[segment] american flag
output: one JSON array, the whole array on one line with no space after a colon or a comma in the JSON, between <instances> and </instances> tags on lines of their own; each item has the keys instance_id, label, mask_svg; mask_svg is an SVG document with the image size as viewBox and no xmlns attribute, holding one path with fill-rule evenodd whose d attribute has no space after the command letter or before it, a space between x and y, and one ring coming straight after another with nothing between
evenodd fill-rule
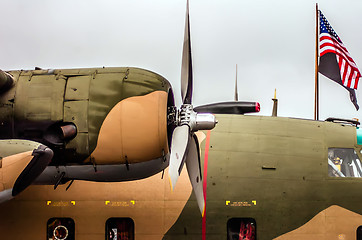
<instances>
[{"instance_id":1,"label":"american flag","mask_svg":"<svg viewBox=\"0 0 362 240\"><path fill-rule=\"evenodd\" d=\"M320 58L327 53L331 53L335 54L338 65L339 66L340 78L344 86L351 89L357 89L359 79L361 75L356 64L343 44L341 40L337 34L333 29L321 11L319 11L320 21L320 33L319 37L320 43Z\"/></svg>"}]
</instances>

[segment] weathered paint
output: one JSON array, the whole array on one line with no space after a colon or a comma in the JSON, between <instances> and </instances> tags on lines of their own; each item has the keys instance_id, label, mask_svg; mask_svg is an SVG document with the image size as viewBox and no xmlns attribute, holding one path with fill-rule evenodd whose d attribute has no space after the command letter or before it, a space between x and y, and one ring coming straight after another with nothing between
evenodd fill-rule
<instances>
[{"instance_id":1,"label":"weathered paint","mask_svg":"<svg viewBox=\"0 0 362 240\"><path fill-rule=\"evenodd\" d=\"M32 154L34 149L36 149L40 144L35 142L24 140L0 140L0 188L0 202L7 200L12 197L11 191L14 186L14 184L20 175L32 159L33 158ZM5 193L6 189L10 192Z\"/></svg>"},{"instance_id":2,"label":"weathered paint","mask_svg":"<svg viewBox=\"0 0 362 240\"><path fill-rule=\"evenodd\" d=\"M328 147L344 147L353 148L356 143L356 132L355 127L332 123L297 119L250 116L227 116L217 115L218 125L211 133L208 168L206 214L206 239L225 239L227 234L226 222L232 218L255 218L257 226L257 240L272 239L300 227L322 211L332 205L338 205L358 214L362 214L361 204L359 200L362 186L362 179L352 178L345 179L328 177L327 153ZM167 234L164 239L200 239L202 232L202 219L197 216L196 202L191 197L176 223ZM247 207L240 204L226 204L226 201L239 203L248 202ZM190 225L189 219L194 219Z\"/></svg>"},{"instance_id":3,"label":"weathered paint","mask_svg":"<svg viewBox=\"0 0 362 240\"><path fill-rule=\"evenodd\" d=\"M25 168L31 160L33 156L32 155L32 151L28 151L30 152L25 152L16 154L6 157L2 159L2 167L0 168L1 182L3 186L2 190L0 187L0 191L5 189L9 189L13 187L16 180L20 174Z\"/></svg>"},{"instance_id":4,"label":"weathered paint","mask_svg":"<svg viewBox=\"0 0 362 240\"><path fill-rule=\"evenodd\" d=\"M41 144L33 141L12 139L14 140L0 140L0 203L8 200L17 195L27 187L34 182L34 181L44 170L50 162L53 155L52 150Z\"/></svg>"},{"instance_id":5,"label":"weathered paint","mask_svg":"<svg viewBox=\"0 0 362 240\"><path fill-rule=\"evenodd\" d=\"M158 158L168 153L167 132L167 93L163 91L156 91L146 95L127 98L118 103L108 114L101 127L98 137L97 147L91 155L92 162L98 164L136 163Z\"/></svg>"},{"instance_id":6,"label":"weathered paint","mask_svg":"<svg viewBox=\"0 0 362 240\"><path fill-rule=\"evenodd\" d=\"M72 69L9 71L16 83L7 92L0 94L0 139L25 139L39 142L53 149L54 155L51 165L60 165L74 163L81 163L89 157L96 147L101 126L111 110L120 102L131 97L144 96L156 91L166 93L165 105L173 105L173 97L168 98L171 91L171 85L166 79L159 75L150 71L137 68L126 67L122 68L100 68ZM64 123L73 123L77 128L77 134L75 138L63 141L61 138L56 141L48 136L54 133L53 128ZM150 157L149 160L155 159Z\"/></svg>"},{"instance_id":7,"label":"weathered paint","mask_svg":"<svg viewBox=\"0 0 362 240\"><path fill-rule=\"evenodd\" d=\"M276 240L285 240L289 239L298 240L329 240L334 239L339 240L356 239L356 230L362 223L362 215L358 214L346 209L336 205L333 205L322 211L315 216L309 221L305 224L297 229L276 238Z\"/></svg>"},{"instance_id":8,"label":"weathered paint","mask_svg":"<svg viewBox=\"0 0 362 240\"><path fill-rule=\"evenodd\" d=\"M361 200L362 179L354 178L328 178L328 147L337 147L352 148L357 146L356 128L334 123L275 117L217 115L218 125L211 131L208 163L205 237L209 240L226 239L227 221L231 218L249 217L256 219L258 240L267 240L275 238L292 239L303 231L309 231L315 224L315 219L322 224L315 237L321 232L326 239L330 239L327 232L332 221L341 218L345 224L330 233L355 238L353 230L358 225L360 215L362 215ZM202 219L185 170L184 170L181 176L184 180L177 184L174 193L170 192L168 178L161 178L162 172L146 179L120 183L98 183L77 181L65 192L66 186L60 186L54 191L52 186L31 186L13 200L0 205L0 230L5 237L22 238L24 230L35 238L44 238L47 220L53 217L72 217L76 223L76 240L104 239L104 224L109 217L131 217L135 222L136 239L202 239ZM62 203L58 206L47 205L47 201ZM201 145L202 159L204 159L205 141ZM114 202L114 207L106 205L105 201ZM17 231L20 225L23 231ZM321 222L326 215L325 223Z\"/></svg>"},{"instance_id":9,"label":"weathered paint","mask_svg":"<svg viewBox=\"0 0 362 240\"><path fill-rule=\"evenodd\" d=\"M117 183L101 183L77 181L66 192L66 185L61 185L55 190L50 186L31 186L14 199L0 205L0 230L4 239L8 238L20 239L24 236L22 231L18 231L19 225L33 239L45 239L46 233L46 222L53 217L69 217L75 220L76 226L76 240L100 240L105 238L105 221L111 217L131 217L135 224L136 239L161 240L166 232L175 223L191 194L192 188L189 182L187 171L183 171L173 192L171 192L167 178L162 178L162 172L146 179ZM164 174L168 174L167 169Z\"/></svg>"}]
</instances>

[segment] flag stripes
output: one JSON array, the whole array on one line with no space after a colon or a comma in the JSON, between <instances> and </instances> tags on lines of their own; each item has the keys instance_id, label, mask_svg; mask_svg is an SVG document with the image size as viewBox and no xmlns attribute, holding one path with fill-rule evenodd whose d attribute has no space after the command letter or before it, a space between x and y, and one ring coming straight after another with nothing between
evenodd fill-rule
<instances>
[{"instance_id":1,"label":"flag stripes","mask_svg":"<svg viewBox=\"0 0 362 240\"><path fill-rule=\"evenodd\" d=\"M358 85L359 79L361 75L356 64L350 55L348 51L336 33L330 25L327 20L324 16L321 11L319 11L320 15L320 33L319 37L320 43L320 58L327 53L331 53L335 54L338 65L339 66L340 74L343 86L353 89L357 89Z\"/></svg>"}]
</instances>

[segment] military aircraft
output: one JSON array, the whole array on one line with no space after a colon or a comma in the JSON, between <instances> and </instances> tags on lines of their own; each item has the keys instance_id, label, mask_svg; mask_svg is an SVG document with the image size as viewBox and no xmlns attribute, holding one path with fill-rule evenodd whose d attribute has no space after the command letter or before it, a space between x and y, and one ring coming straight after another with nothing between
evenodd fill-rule
<instances>
[{"instance_id":1,"label":"military aircraft","mask_svg":"<svg viewBox=\"0 0 362 240\"><path fill-rule=\"evenodd\" d=\"M276 108L272 116L247 116L243 114L257 112L261 109L257 102L222 102L193 107L192 102L193 83L189 19L187 6L181 82L182 107L176 108L171 84L158 74L140 68L43 69L0 72L0 213L0 230L2 239L88 239L239 239L362 239L361 169L362 134L358 121L331 118L325 121L317 121L277 117Z\"/></svg>"}]
</instances>

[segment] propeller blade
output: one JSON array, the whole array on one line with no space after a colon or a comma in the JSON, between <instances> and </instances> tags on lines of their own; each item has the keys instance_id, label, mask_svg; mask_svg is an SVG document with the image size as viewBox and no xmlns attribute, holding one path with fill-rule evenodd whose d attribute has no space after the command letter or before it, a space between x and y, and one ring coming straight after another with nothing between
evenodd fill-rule
<instances>
[{"instance_id":1,"label":"propeller blade","mask_svg":"<svg viewBox=\"0 0 362 240\"><path fill-rule=\"evenodd\" d=\"M199 148L199 144L196 135L193 134L192 139L190 139L186 161L186 165L190 180L192 185L201 214L204 216L205 204L205 200L203 192L202 178L201 171L201 166Z\"/></svg>"},{"instance_id":2,"label":"propeller blade","mask_svg":"<svg viewBox=\"0 0 362 240\"><path fill-rule=\"evenodd\" d=\"M256 102L220 102L218 103L210 104L199 106L194 108L194 111L200 113L204 113L223 114L239 114L250 113L259 112L260 110L260 104Z\"/></svg>"},{"instance_id":3,"label":"propeller blade","mask_svg":"<svg viewBox=\"0 0 362 240\"><path fill-rule=\"evenodd\" d=\"M32 160L29 163L21 173L15 182L14 187L13 185L12 195L15 196L18 194L30 185L44 170L47 167L51 160L53 156L53 151L49 148L44 145L40 145L36 150L34 150L32 154L33 156Z\"/></svg>"},{"instance_id":4,"label":"propeller blade","mask_svg":"<svg viewBox=\"0 0 362 240\"><path fill-rule=\"evenodd\" d=\"M183 45L182 63L181 72L181 92L182 100L183 104L191 104L192 100L193 82L192 63L191 50L190 27L189 16L189 1L187 1L187 6L185 24L184 42Z\"/></svg>"},{"instance_id":5,"label":"propeller blade","mask_svg":"<svg viewBox=\"0 0 362 240\"><path fill-rule=\"evenodd\" d=\"M183 125L176 127L172 135L171 149L171 153L169 163L169 173L171 188L173 190L175 186L182 169L183 165L185 161L187 152L187 148L190 136L190 129L188 125Z\"/></svg>"}]
</instances>

